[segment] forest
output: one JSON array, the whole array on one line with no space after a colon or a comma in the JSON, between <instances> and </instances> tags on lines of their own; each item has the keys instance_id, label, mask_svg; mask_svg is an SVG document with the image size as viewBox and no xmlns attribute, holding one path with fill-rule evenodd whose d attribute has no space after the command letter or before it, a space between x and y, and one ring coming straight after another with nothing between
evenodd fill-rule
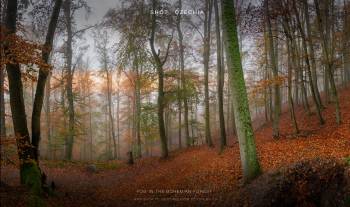
<instances>
[{"instance_id":1,"label":"forest","mask_svg":"<svg viewBox=\"0 0 350 207\"><path fill-rule=\"evenodd\" d=\"M0 51L0 142L1 157L0 206L217 206L305 206L350 207L350 0L0 0Z\"/></svg>"}]
</instances>

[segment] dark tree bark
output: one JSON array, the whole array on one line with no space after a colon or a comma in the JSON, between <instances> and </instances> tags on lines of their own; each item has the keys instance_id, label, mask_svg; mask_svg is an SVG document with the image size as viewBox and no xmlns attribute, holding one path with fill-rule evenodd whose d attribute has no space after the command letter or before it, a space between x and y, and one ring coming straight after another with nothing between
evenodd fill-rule
<instances>
[{"instance_id":1,"label":"dark tree bark","mask_svg":"<svg viewBox=\"0 0 350 207\"><path fill-rule=\"evenodd\" d=\"M159 131L161 143L162 154L162 158L167 158L168 156L168 152L167 139L165 130L164 115L165 96L164 95L164 71L163 67L167 59L169 52L171 41L172 43L173 33L168 43L166 51L165 57L161 59L160 55L160 51L159 49L156 53L155 44L156 22L156 14L153 14L152 17L150 44L151 49L158 75L158 98L157 102L158 106L158 117ZM156 0L152 0L152 9L156 11L157 2Z\"/></svg>"},{"instance_id":2,"label":"dark tree bark","mask_svg":"<svg viewBox=\"0 0 350 207\"><path fill-rule=\"evenodd\" d=\"M325 35L323 25L321 14L319 6L318 0L314 0L315 7L316 11L317 21L321 38L321 43L323 50L324 57L326 61L326 72L328 76L330 85L331 93L335 107L335 111L336 121L338 125L341 123L341 118L340 109L339 98L337 92L336 83L335 85L333 66L334 68L334 59L332 50L333 45L329 46L329 38Z\"/></svg>"},{"instance_id":3,"label":"dark tree bark","mask_svg":"<svg viewBox=\"0 0 350 207\"><path fill-rule=\"evenodd\" d=\"M4 90L4 81L5 71L2 65L1 64L0 73L0 139L6 137L6 133L5 116L5 107ZM1 53L3 53L2 49L1 48ZM0 55L3 56L3 54Z\"/></svg>"},{"instance_id":4,"label":"dark tree bark","mask_svg":"<svg viewBox=\"0 0 350 207\"><path fill-rule=\"evenodd\" d=\"M38 164L35 160L35 153L32 146L30 142L30 137L27 126L27 122L25 109L25 105L23 95L23 86L21 78L21 74L20 65L17 63L11 63L6 65L7 72L8 76L10 99L10 104L11 108L14 131L16 138L17 146L17 150L20 162L20 179L21 183L26 185L31 188L31 192L36 196L40 195L42 191L41 186L41 173ZM7 0L6 23L6 35L16 35L17 12L17 8L18 4L17 0ZM9 47L8 41L4 46L5 52Z\"/></svg>"},{"instance_id":5,"label":"dark tree bark","mask_svg":"<svg viewBox=\"0 0 350 207\"><path fill-rule=\"evenodd\" d=\"M209 70L210 48L210 40L211 26L212 4L212 0L206 0L205 3L205 10L204 31L204 49L203 53L204 75L204 87L205 87L204 91L205 99L204 97L205 107L205 135L206 143L207 143L209 147L213 147L213 144L211 136L210 123L210 118L209 97Z\"/></svg>"},{"instance_id":6,"label":"dark tree bark","mask_svg":"<svg viewBox=\"0 0 350 207\"><path fill-rule=\"evenodd\" d=\"M300 133L299 132L298 124L297 124L295 112L294 107L294 103L292 95L292 68L295 68L293 64L292 66L293 61L291 59L291 48L289 40L287 38L287 44L288 62L288 100L289 107L291 119L293 126L295 135L296 134Z\"/></svg>"},{"instance_id":7,"label":"dark tree bark","mask_svg":"<svg viewBox=\"0 0 350 207\"><path fill-rule=\"evenodd\" d=\"M117 159L120 159L120 114L119 116L120 112L120 71L118 71L117 89L117 95L116 93L117 103L117 110L116 108L117 112L116 116L117 134Z\"/></svg>"},{"instance_id":8,"label":"dark tree bark","mask_svg":"<svg viewBox=\"0 0 350 207\"><path fill-rule=\"evenodd\" d=\"M117 155L116 137L115 133L114 120L113 113L112 92L112 75L110 71L106 68L105 69L107 77L107 93L108 109L109 121L111 128L111 133L113 144L113 156L110 158L114 159Z\"/></svg>"},{"instance_id":9,"label":"dark tree bark","mask_svg":"<svg viewBox=\"0 0 350 207\"><path fill-rule=\"evenodd\" d=\"M71 0L65 0L64 7L65 21L67 29L66 53L67 69L66 67L67 73L67 77L66 88L68 104L68 117L69 115L68 124L68 133L66 141L66 159L71 161L72 157L74 140L75 126L75 117L74 106L73 83L73 73L72 64L73 52L72 48L73 40L72 21L71 12Z\"/></svg>"},{"instance_id":10,"label":"dark tree bark","mask_svg":"<svg viewBox=\"0 0 350 207\"><path fill-rule=\"evenodd\" d=\"M142 157L141 138L141 132L140 134L141 128L141 122L140 124L141 116L140 118L141 112L141 93L140 70L138 62L138 57L139 56L135 55L135 62L136 60L134 67L136 75L135 82L135 113L136 111L135 118L136 118L135 121L136 139L137 143L137 151L135 157L139 158Z\"/></svg>"},{"instance_id":11,"label":"dark tree bark","mask_svg":"<svg viewBox=\"0 0 350 207\"><path fill-rule=\"evenodd\" d=\"M39 144L41 137L41 130L40 126L41 114L42 109L45 90L46 81L49 74L50 73L49 68L39 68L39 76L37 84L34 102L33 106L32 117L32 143L34 147L35 158L38 162L39 156ZM52 15L50 21L48 29L44 46L45 48L42 53L42 58L43 62L47 64L49 63L49 59L53 44L54 36L57 25L59 15L62 3L62 0L56 0Z\"/></svg>"},{"instance_id":12,"label":"dark tree bark","mask_svg":"<svg viewBox=\"0 0 350 207\"><path fill-rule=\"evenodd\" d=\"M295 14L296 14L297 26L301 35L302 42L304 55L305 57L307 74L308 76L310 85L311 93L314 103L316 106L316 111L319 121L319 122L322 126L324 124L324 120L322 116L321 111L320 100L317 99L316 90L314 87L315 85L314 86L312 75L310 63L308 49L307 50L306 36L301 23L298 11L296 7L296 5L295 0L293 0L292 3Z\"/></svg>"},{"instance_id":13,"label":"dark tree bark","mask_svg":"<svg viewBox=\"0 0 350 207\"><path fill-rule=\"evenodd\" d=\"M0 67L0 142L2 138L6 137L6 121L5 113L6 115L5 106L5 97L4 99L5 91L4 87L5 81L4 82L5 76L5 69L3 64L1 64ZM6 9L6 1L2 1L3 5L1 5L1 12L0 16L1 20L0 23L1 28L3 28L5 27ZM0 55L1 61L4 56L4 46L2 41L0 44ZM4 29L1 29L0 34L2 37L4 34ZM2 146L0 146L1 148L2 150Z\"/></svg>"},{"instance_id":14,"label":"dark tree bark","mask_svg":"<svg viewBox=\"0 0 350 207\"><path fill-rule=\"evenodd\" d=\"M306 25L307 40L308 44L309 54L311 66L312 80L313 86L318 104L322 110L325 107L323 106L320 94L318 87L318 82L316 66L315 53L314 49L312 33L310 23L309 10L309 6L307 0L303 0L304 9L304 13Z\"/></svg>"}]
</instances>

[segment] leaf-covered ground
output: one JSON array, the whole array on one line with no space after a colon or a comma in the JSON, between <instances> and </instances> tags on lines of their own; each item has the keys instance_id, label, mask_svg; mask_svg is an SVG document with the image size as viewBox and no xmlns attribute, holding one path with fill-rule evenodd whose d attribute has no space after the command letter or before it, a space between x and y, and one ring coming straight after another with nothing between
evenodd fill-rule
<instances>
[{"instance_id":1,"label":"leaf-covered ground","mask_svg":"<svg viewBox=\"0 0 350 207\"><path fill-rule=\"evenodd\" d=\"M55 195L44 199L47 206L134 206L138 205L153 206L166 206L173 203L179 206L186 206L198 204L209 205L220 203L231 192L237 191L241 186L240 180L242 176L240 162L238 145L235 138L230 138L230 145L222 154L218 154L218 148L211 149L205 146L181 150L172 153L169 159L163 160L156 158L146 158L139 160L132 166L114 162L97 164L98 172L93 174L86 169L86 164L80 163L49 162L43 161L42 168L47 174L50 180L54 180L57 187ZM340 94L343 123L339 126L336 125L333 105L329 105L323 112L326 124L319 127L316 115L307 116L302 108L297 109L298 122L301 132L299 136L293 136L289 113L283 113L281 120L281 138L277 140L271 138L272 131L270 123L256 131L257 150L263 171L270 171L303 160L314 158L332 157L341 161L350 156L350 102L349 89L343 89ZM1 167L1 181L10 186L0 186L1 206L18 206L25 205L25 189L18 187L18 170L10 165Z\"/></svg>"}]
</instances>

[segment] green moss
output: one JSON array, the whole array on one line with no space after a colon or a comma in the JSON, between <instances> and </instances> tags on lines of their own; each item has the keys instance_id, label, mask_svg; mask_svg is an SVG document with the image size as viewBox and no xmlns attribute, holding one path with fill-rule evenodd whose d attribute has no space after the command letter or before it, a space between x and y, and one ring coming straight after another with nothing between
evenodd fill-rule
<instances>
[{"instance_id":1,"label":"green moss","mask_svg":"<svg viewBox=\"0 0 350 207\"><path fill-rule=\"evenodd\" d=\"M29 188L30 192L29 202L29 206L37 207L41 206L45 206L44 205L42 198L41 199L42 192L41 173L39 168L35 161L27 161L26 163L22 164L21 169L21 180L23 184Z\"/></svg>"},{"instance_id":2,"label":"green moss","mask_svg":"<svg viewBox=\"0 0 350 207\"><path fill-rule=\"evenodd\" d=\"M224 35L226 39L226 46L230 84L232 94L236 124L238 138L244 178L245 182L248 182L260 174L261 171L257 156L250 113L247 93L245 85L244 75L242 65L238 42L237 27L235 20L235 10L233 0L222 0L222 15Z\"/></svg>"},{"instance_id":3,"label":"green moss","mask_svg":"<svg viewBox=\"0 0 350 207\"><path fill-rule=\"evenodd\" d=\"M345 206L350 206L350 196L347 196L344 201Z\"/></svg>"},{"instance_id":4,"label":"green moss","mask_svg":"<svg viewBox=\"0 0 350 207\"><path fill-rule=\"evenodd\" d=\"M350 166L350 155L349 157L345 157L345 161L348 166Z\"/></svg>"}]
</instances>

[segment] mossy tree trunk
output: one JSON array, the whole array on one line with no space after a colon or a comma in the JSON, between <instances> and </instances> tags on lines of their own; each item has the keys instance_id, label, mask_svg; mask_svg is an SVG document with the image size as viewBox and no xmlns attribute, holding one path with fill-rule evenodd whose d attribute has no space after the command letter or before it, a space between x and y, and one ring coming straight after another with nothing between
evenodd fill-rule
<instances>
[{"instance_id":1,"label":"mossy tree trunk","mask_svg":"<svg viewBox=\"0 0 350 207\"><path fill-rule=\"evenodd\" d=\"M232 98L234 105L234 110L236 127L239 144L244 180L249 182L261 173L260 166L257 156L253 130L249 108L248 98L245 83L239 48L238 38L235 17L236 19L234 4L232 0L222 0L222 18L223 24L222 24L225 35L226 43L227 57L226 57L230 67L227 69L231 70L230 75Z\"/></svg>"},{"instance_id":2,"label":"mossy tree trunk","mask_svg":"<svg viewBox=\"0 0 350 207\"><path fill-rule=\"evenodd\" d=\"M23 86L21 78L21 74L20 65L17 63L10 63L6 65L8 77L10 98L10 103L13 123L14 131L16 137L17 147L18 154L20 162L20 179L21 183L29 187L34 196L39 196L42 190L41 187L41 173L38 164L35 159L35 152L30 142L30 137L29 132L27 126L27 122L25 109L25 105L23 95ZM7 4L7 12L6 21L7 35L16 35L16 28L17 10L18 4L17 0L9 0ZM5 43L5 52L9 47L9 43Z\"/></svg>"}]
</instances>

